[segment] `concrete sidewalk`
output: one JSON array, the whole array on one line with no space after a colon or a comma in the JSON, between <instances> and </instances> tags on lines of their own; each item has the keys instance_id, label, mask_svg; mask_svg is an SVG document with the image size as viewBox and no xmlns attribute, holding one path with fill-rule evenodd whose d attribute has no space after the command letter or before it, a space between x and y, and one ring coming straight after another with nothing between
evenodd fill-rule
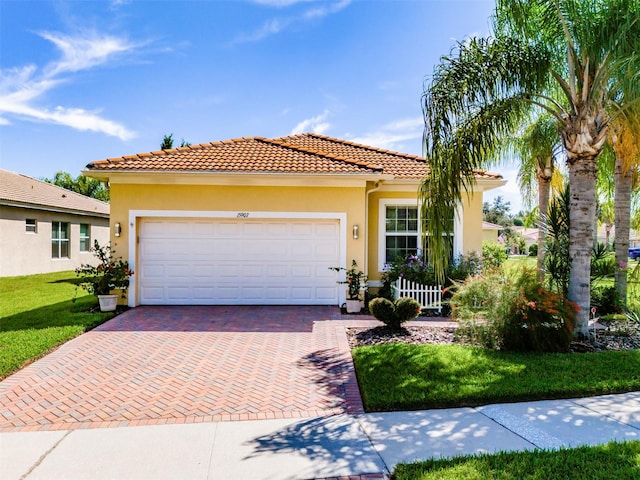
<instances>
[{"instance_id":1,"label":"concrete sidewalk","mask_svg":"<svg viewBox=\"0 0 640 480\"><path fill-rule=\"evenodd\" d=\"M398 412L251 421L196 423L181 425L168 425L30 432L0 433L0 477L4 480L33 479L142 479L199 479L277 480L342 478L357 479L383 479L398 462L488 452L542 448L549 449L606 443L613 440L640 440L640 392L578 399L492 405L481 407L408 412Z\"/></svg>"}]
</instances>

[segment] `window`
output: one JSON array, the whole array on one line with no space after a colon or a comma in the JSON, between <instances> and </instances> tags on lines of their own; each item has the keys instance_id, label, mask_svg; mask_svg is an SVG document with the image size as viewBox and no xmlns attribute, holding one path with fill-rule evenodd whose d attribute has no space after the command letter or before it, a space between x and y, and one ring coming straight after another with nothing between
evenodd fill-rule
<instances>
[{"instance_id":1,"label":"window","mask_svg":"<svg viewBox=\"0 0 640 480\"><path fill-rule=\"evenodd\" d=\"M52 258L70 258L69 245L69 223L65 222L52 222Z\"/></svg>"},{"instance_id":2,"label":"window","mask_svg":"<svg viewBox=\"0 0 640 480\"><path fill-rule=\"evenodd\" d=\"M80 245L80 252L89 252L91 248L90 224L80 224L80 233L79 237Z\"/></svg>"},{"instance_id":3,"label":"window","mask_svg":"<svg viewBox=\"0 0 640 480\"><path fill-rule=\"evenodd\" d=\"M399 258L403 258L408 255L415 255L418 250L418 211L417 206L386 206L385 213L385 263L392 262Z\"/></svg>"},{"instance_id":4,"label":"window","mask_svg":"<svg viewBox=\"0 0 640 480\"><path fill-rule=\"evenodd\" d=\"M416 199L398 199L384 198L379 200L379 240L378 263L379 271L384 271L385 265L408 255L424 255L426 247L423 243L423 236L426 231L425 222L420 218L419 209ZM451 249L451 256L454 257L462 252L461 235L456 235L461 229L462 212L460 211L451 217L451 233L449 237Z\"/></svg>"},{"instance_id":5,"label":"window","mask_svg":"<svg viewBox=\"0 0 640 480\"><path fill-rule=\"evenodd\" d=\"M37 224L36 219L26 219L25 222L25 231L28 233L37 233Z\"/></svg>"}]
</instances>

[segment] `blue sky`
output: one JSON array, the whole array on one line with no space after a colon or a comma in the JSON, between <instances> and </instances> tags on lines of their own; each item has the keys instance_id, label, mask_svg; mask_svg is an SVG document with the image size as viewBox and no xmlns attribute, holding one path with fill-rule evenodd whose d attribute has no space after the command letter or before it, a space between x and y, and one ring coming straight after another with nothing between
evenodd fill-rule
<instances>
[{"instance_id":1,"label":"blue sky","mask_svg":"<svg viewBox=\"0 0 640 480\"><path fill-rule=\"evenodd\" d=\"M50 177L60 169L76 175L91 161L158 149L164 134L173 133L176 143L183 139L194 144L243 136L273 137L310 131L398 151L421 155L423 126L420 99L424 84L441 56L449 53L456 41L472 35L487 35L493 0L455 0L375 1L354 0L154 1L39 1L2 0L0 7L0 167L36 177ZM485 196L487 201L499 193L511 202L513 213L520 207L519 194L513 180L506 187ZM512 177L511 168L499 168L504 175Z\"/></svg>"}]
</instances>

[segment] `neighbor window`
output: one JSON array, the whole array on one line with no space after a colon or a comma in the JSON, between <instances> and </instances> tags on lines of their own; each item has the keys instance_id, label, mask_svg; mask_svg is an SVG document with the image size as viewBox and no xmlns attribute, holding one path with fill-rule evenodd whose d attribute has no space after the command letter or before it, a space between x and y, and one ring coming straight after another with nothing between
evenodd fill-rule
<instances>
[{"instance_id":1,"label":"neighbor window","mask_svg":"<svg viewBox=\"0 0 640 480\"><path fill-rule=\"evenodd\" d=\"M54 222L52 224L52 258L70 258L69 243L69 222Z\"/></svg>"},{"instance_id":2,"label":"neighbor window","mask_svg":"<svg viewBox=\"0 0 640 480\"><path fill-rule=\"evenodd\" d=\"M80 233L79 237L80 245L80 252L89 252L91 248L90 225L88 224L80 224Z\"/></svg>"},{"instance_id":3,"label":"neighbor window","mask_svg":"<svg viewBox=\"0 0 640 480\"><path fill-rule=\"evenodd\" d=\"M28 233L37 233L37 224L36 219L26 219L25 222L25 231Z\"/></svg>"},{"instance_id":4,"label":"neighbor window","mask_svg":"<svg viewBox=\"0 0 640 480\"><path fill-rule=\"evenodd\" d=\"M418 211L417 206L392 206L388 205L385 210L385 263L392 262L399 258L403 258L409 255L415 255L418 250Z\"/></svg>"}]
</instances>

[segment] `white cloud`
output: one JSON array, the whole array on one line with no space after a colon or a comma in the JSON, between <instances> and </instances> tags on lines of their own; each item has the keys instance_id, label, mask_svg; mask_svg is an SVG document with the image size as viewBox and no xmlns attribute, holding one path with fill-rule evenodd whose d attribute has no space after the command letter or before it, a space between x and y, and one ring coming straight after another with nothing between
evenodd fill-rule
<instances>
[{"instance_id":1,"label":"white cloud","mask_svg":"<svg viewBox=\"0 0 640 480\"><path fill-rule=\"evenodd\" d=\"M60 58L40 68L34 65L29 65L0 71L0 114L6 114L28 120L60 124L79 130L99 132L125 140L132 138L135 134L119 123L101 117L98 112L91 112L81 108L66 107L58 106L54 108L35 105L36 100L62 83L72 82L71 74L109 63L115 56L134 51L138 46L128 42L122 38L90 32L83 35L74 36L48 32L44 32L39 35L54 44L61 53ZM6 117L0 124L8 124Z\"/></svg>"},{"instance_id":2,"label":"white cloud","mask_svg":"<svg viewBox=\"0 0 640 480\"><path fill-rule=\"evenodd\" d=\"M424 127L424 122L421 116L413 118L400 119L387 124L375 130L356 137L350 138L351 141L384 149L399 151L406 153L420 154L421 143ZM408 148L404 144L410 140L412 147Z\"/></svg>"},{"instance_id":3,"label":"white cloud","mask_svg":"<svg viewBox=\"0 0 640 480\"><path fill-rule=\"evenodd\" d=\"M338 0L340 1L323 2L318 6L314 6L297 15L292 15L287 17L271 19L267 21L259 28L252 33L241 35L231 42L233 44L255 42L279 33L291 25L298 25L302 22L321 18L338 12L345 8L350 4L352 0ZM254 3L278 7L285 7L300 3L307 3L308 0L254 0Z\"/></svg>"},{"instance_id":4,"label":"white cloud","mask_svg":"<svg viewBox=\"0 0 640 480\"><path fill-rule=\"evenodd\" d=\"M330 113L327 109L324 112L314 117L309 118L302 121L297 124L292 130L290 134L293 135L297 134L311 131L316 133L321 134L325 133L330 128L331 124L325 121Z\"/></svg>"},{"instance_id":5,"label":"white cloud","mask_svg":"<svg viewBox=\"0 0 640 480\"><path fill-rule=\"evenodd\" d=\"M107 62L109 58L121 53L134 49L135 45L129 43L121 38L106 35L101 36L93 32L84 37L80 36L75 37L56 33L42 32L40 36L53 43L62 53L61 59L48 65L45 69L45 76L52 77L63 72L74 72L91 68Z\"/></svg>"}]
</instances>

